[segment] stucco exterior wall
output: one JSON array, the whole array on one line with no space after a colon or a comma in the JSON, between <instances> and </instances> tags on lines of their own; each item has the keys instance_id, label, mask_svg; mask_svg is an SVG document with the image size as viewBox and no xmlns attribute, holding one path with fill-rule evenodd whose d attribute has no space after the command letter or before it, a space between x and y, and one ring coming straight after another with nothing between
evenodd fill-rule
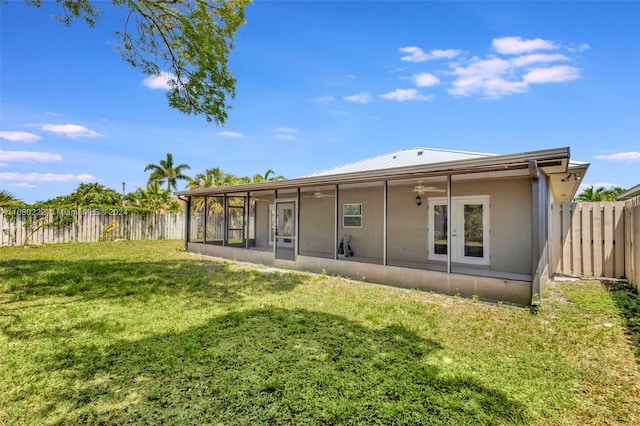
<instances>
[{"instance_id":1,"label":"stucco exterior wall","mask_svg":"<svg viewBox=\"0 0 640 426\"><path fill-rule=\"evenodd\" d=\"M347 235L351 235L351 245L356 257L363 257L372 260L382 261L383 255L383 227L384 223L383 208L383 198L384 192L382 184L376 186L356 188L340 188L339 195L339 215L338 234L341 239ZM362 203L362 228L343 227L343 205L346 203Z\"/></svg>"},{"instance_id":2,"label":"stucco exterior wall","mask_svg":"<svg viewBox=\"0 0 640 426\"><path fill-rule=\"evenodd\" d=\"M417 206L415 199L417 194L411 191L415 185L389 185L387 195L388 202L387 235L387 259L391 262L396 261L426 263L427 259L428 224L427 193L421 196L422 206Z\"/></svg>"},{"instance_id":3,"label":"stucco exterior wall","mask_svg":"<svg viewBox=\"0 0 640 426\"><path fill-rule=\"evenodd\" d=\"M300 223L299 250L301 254L320 255L332 258L334 257L335 232L335 198L331 197L316 198L312 196L303 196L300 201L300 215L301 219Z\"/></svg>"}]
</instances>

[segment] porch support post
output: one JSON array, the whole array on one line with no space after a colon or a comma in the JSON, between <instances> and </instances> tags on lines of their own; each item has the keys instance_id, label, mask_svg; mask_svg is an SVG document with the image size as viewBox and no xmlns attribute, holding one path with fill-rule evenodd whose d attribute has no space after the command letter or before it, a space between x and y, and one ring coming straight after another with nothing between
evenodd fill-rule
<instances>
[{"instance_id":1,"label":"porch support post","mask_svg":"<svg viewBox=\"0 0 640 426\"><path fill-rule=\"evenodd\" d=\"M227 203L228 203L227 199L227 195L225 192L223 199L223 227L224 225L223 233L223 237L222 246L226 246L228 236L227 232L228 224L228 218L227 216L228 212Z\"/></svg>"},{"instance_id":2,"label":"porch support post","mask_svg":"<svg viewBox=\"0 0 640 426\"><path fill-rule=\"evenodd\" d=\"M538 305L540 301L541 293L539 264L541 252L540 247L540 234L541 220L540 201L539 178L539 170L536 159L529 161L529 174L531 178L532 190L532 209L531 232L531 263L532 273L531 296L531 306L535 309L534 304Z\"/></svg>"},{"instance_id":3,"label":"porch support post","mask_svg":"<svg viewBox=\"0 0 640 426\"><path fill-rule=\"evenodd\" d=\"M273 208L274 216L274 223L273 221L274 231L273 251L274 261L276 258L277 245L277 241L278 231L277 233L278 225L278 216L277 203L278 193L277 188L274 192L274 204ZM269 232L271 232L271 217L269 217Z\"/></svg>"},{"instance_id":4,"label":"porch support post","mask_svg":"<svg viewBox=\"0 0 640 426\"><path fill-rule=\"evenodd\" d=\"M188 247L188 243L190 240L190 226L191 208L191 204L192 198L191 197L187 197L186 205L185 220L184 228L185 236L185 251L186 251Z\"/></svg>"},{"instance_id":5,"label":"porch support post","mask_svg":"<svg viewBox=\"0 0 640 426\"><path fill-rule=\"evenodd\" d=\"M203 233L203 244L206 244L207 221L207 197L205 194L203 202L203 222L204 226Z\"/></svg>"},{"instance_id":6,"label":"porch support post","mask_svg":"<svg viewBox=\"0 0 640 426\"><path fill-rule=\"evenodd\" d=\"M383 189L383 266L387 266L387 239L388 223L387 219L388 211L388 181L385 179Z\"/></svg>"},{"instance_id":7,"label":"porch support post","mask_svg":"<svg viewBox=\"0 0 640 426\"><path fill-rule=\"evenodd\" d=\"M339 234L338 236L339 230L339 185L336 184L334 189L335 193L335 197L334 198L335 202L335 206L334 237L334 260L338 260L338 242Z\"/></svg>"},{"instance_id":8,"label":"porch support post","mask_svg":"<svg viewBox=\"0 0 640 426\"><path fill-rule=\"evenodd\" d=\"M245 249L249 248L249 223L250 201L250 192L247 192L246 196L245 205L245 210L243 231L243 235L245 242Z\"/></svg>"},{"instance_id":9,"label":"porch support post","mask_svg":"<svg viewBox=\"0 0 640 426\"><path fill-rule=\"evenodd\" d=\"M296 193L296 237L294 240L294 247L296 258L299 256L300 236L300 216L301 218L300 210L300 206L301 192L298 186Z\"/></svg>"},{"instance_id":10,"label":"porch support post","mask_svg":"<svg viewBox=\"0 0 640 426\"><path fill-rule=\"evenodd\" d=\"M452 188L452 176L448 174L447 179L447 273L450 274L451 272L452 246L452 196L451 192Z\"/></svg>"}]
</instances>

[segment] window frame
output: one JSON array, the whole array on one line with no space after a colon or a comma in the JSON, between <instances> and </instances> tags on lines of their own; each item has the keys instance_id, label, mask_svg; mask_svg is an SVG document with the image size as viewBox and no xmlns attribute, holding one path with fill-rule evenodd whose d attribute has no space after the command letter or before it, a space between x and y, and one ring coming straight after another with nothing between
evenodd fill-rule
<instances>
[{"instance_id":1,"label":"window frame","mask_svg":"<svg viewBox=\"0 0 640 426\"><path fill-rule=\"evenodd\" d=\"M362 228L363 220L363 208L362 203L343 203L342 218L342 224L343 228ZM346 214L347 206L358 206L359 214ZM348 218L359 218L359 225L347 225L345 219Z\"/></svg>"}]
</instances>

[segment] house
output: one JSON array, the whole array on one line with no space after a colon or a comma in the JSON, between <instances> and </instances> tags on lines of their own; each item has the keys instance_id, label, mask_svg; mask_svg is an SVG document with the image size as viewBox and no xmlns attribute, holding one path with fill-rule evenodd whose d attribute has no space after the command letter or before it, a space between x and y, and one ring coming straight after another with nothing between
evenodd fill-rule
<instances>
[{"instance_id":1,"label":"house","mask_svg":"<svg viewBox=\"0 0 640 426\"><path fill-rule=\"evenodd\" d=\"M410 148L382 155L289 180L182 191L175 193L187 201L186 248L190 252L314 272L325 272L361 280L525 305L535 302L549 276L548 221L551 202L571 201L589 164L571 162L569 147L505 155L496 155L427 148Z\"/></svg>"},{"instance_id":2,"label":"house","mask_svg":"<svg viewBox=\"0 0 640 426\"><path fill-rule=\"evenodd\" d=\"M639 184L623 192L618 195L617 199L621 201L630 199L636 197L640 196L640 184Z\"/></svg>"}]
</instances>

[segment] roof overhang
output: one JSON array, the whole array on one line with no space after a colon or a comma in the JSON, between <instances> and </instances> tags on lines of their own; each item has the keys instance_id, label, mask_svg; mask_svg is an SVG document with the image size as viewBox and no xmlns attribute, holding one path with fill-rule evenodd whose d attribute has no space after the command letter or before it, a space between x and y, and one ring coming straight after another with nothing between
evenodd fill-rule
<instances>
[{"instance_id":1,"label":"roof overhang","mask_svg":"<svg viewBox=\"0 0 640 426\"><path fill-rule=\"evenodd\" d=\"M265 182L218 187L204 188L193 190L177 191L175 195L188 197L201 196L216 196L235 193L239 194L271 190L281 190L329 185L349 184L382 181L390 181L403 179L461 175L477 173L485 173L524 169L528 169L532 161L536 162L538 168L546 174L551 175L562 173L566 174L569 167L570 151L568 147L559 148L513 154L492 156L445 162L358 172L319 176L312 176L280 181ZM575 191L571 194L572 198Z\"/></svg>"}]
</instances>

